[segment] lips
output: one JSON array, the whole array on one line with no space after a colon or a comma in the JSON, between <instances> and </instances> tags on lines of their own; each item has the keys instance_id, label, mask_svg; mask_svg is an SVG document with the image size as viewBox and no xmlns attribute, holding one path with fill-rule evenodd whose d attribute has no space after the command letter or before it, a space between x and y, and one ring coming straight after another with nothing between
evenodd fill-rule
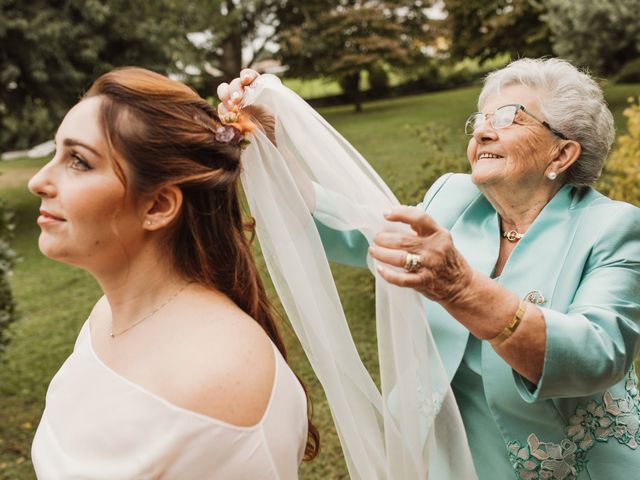
<instances>
[{"instance_id":1,"label":"lips","mask_svg":"<svg viewBox=\"0 0 640 480\"><path fill-rule=\"evenodd\" d=\"M63 217L45 210L41 208L40 213L37 219L37 224L42 227L45 227L51 225L59 224L66 221Z\"/></svg>"},{"instance_id":2,"label":"lips","mask_svg":"<svg viewBox=\"0 0 640 480\"><path fill-rule=\"evenodd\" d=\"M43 217L54 220L60 221L64 221L66 220L62 217L46 210L42 209L40 209L40 213Z\"/></svg>"}]
</instances>

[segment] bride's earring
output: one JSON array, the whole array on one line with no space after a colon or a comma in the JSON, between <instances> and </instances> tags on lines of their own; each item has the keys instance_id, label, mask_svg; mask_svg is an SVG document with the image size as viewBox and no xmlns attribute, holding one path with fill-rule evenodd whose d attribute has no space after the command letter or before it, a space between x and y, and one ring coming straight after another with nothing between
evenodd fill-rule
<instances>
[{"instance_id":1,"label":"bride's earring","mask_svg":"<svg viewBox=\"0 0 640 480\"><path fill-rule=\"evenodd\" d=\"M547 178L552 181L556 179L557 177L557 173L552 171L547 174Z\"/></svg>"}]
</instances>

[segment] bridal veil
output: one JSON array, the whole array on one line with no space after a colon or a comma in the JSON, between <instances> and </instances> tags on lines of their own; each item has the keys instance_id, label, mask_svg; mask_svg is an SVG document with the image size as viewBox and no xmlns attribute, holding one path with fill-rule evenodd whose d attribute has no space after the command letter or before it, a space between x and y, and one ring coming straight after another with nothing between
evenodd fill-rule
<instances>
[{"instance_id":1,"label":"bridal veil","mask_svg":"<svg viewBox=\"0 0 640 480\"><path fill-rule=\"evenodd\" d=\"M461 418L427 323L418 293L391 285L376 275L376 318L381 390L377 387L362 362L352 339L316 225L295 183L292 168L301 168L325 190L336 214L322 216L321 222L336 230L360 230L370 242L374 235L384 228L383 209L400 204L391 191L359 153L313 109L272 75L261 75L245 92L242 106L262 105L275 116L276 147L258 128L252 134L251 143L243 154L242 182L252 214L257 221L257 234L272 280L290 321L326 394L352 479L435 480L464 480L476 478Z\"/></svg>"}]
</instances>

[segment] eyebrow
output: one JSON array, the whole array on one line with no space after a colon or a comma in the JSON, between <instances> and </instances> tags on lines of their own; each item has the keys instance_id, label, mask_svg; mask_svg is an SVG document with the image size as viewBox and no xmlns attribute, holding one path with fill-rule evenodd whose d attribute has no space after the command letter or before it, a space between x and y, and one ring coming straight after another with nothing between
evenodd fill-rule
<instances>
[{"instance_id":1,"label":"eyebrow","mask_svg":"<svg viewBox=\"0 0 640 480\"><path fill-rule=\"evenodd\" d=\"M88 145L88 144L84 143L79 140L71 138L65 138L63 141L63 145L66 147L80 146L88 150L93 153L96 157L102 158L102 155L95 148ZM55 138L54 141L56 141Z\"/></svg>"}]
</instances>

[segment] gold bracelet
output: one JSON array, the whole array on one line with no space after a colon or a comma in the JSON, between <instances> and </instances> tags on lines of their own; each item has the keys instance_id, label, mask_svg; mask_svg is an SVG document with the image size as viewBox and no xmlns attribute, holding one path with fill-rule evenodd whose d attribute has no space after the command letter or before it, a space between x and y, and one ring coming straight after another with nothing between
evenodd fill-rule
<instances>
[{"instance_id":1,"label":"gold bracelet","mask_svg":"<svg viewBox=\"0 0 640 480\"><path fill-rule=\"evenodd\" d=\"M504 330L494 337L488 340L494 348L495 347L500 345L514 333L520 324L525 314L526 310L526 306L527 302L520 300L518 308L512 320L504 329Z\"/></svg>"}]
</instances>

